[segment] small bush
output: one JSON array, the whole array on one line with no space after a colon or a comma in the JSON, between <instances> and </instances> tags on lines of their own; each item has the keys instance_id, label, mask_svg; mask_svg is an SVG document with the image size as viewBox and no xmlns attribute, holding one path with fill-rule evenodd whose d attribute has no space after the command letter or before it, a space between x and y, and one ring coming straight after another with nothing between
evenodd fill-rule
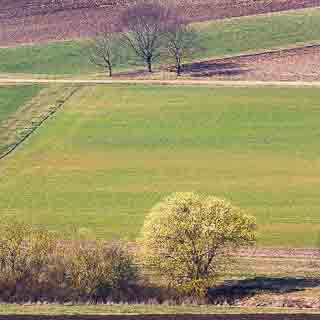
<instances>
[{"instance_id":1,"label":"small bush","mask_svg":"<svg viewBox=\"0 0 320 320\"><path fill-rule=\"evenodd\" d=\"M49 280L50 270L54 262L57 246L57 241L55 237L47 231L43 230L35 230L25 224L17 222L11 222L1 226L0 239L0 286L3 288L1 297L5 300L24 300L38 300L42 295L44 288L52 286Z\"/></svg>"},{"instance_id":2,"label":"small bush","mask_svg":"<svg viewBox=\"0 0 320 320\"><path fill-rule=\"evenodd\" d=\"M127 300L131 288L133 288L137 280L137 269L134 263L133 259L123 247L119 245L108 247L102 242L85 243L81 242L73 246L69 251L66 258L66 276L67 282L73 290L73 299L88 300L95 303L99 301L105 302L108 300Z\"/></svg>"}]
</instances>

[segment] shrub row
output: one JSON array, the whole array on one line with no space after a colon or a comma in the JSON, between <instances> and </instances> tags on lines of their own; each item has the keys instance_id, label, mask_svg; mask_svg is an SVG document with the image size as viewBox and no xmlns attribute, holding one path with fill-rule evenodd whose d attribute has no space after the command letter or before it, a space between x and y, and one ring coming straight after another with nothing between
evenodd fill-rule
<instances>
[{"instance_id":1,"label":"shrub row","mask_svg":"<svg viewBox=\"0 0 320 320\"><path fill-rule=\"evenodd\" d=\"M197 299L192 301L207 301L209 297L209 290L216 285L219 277L224 273L230 261L230 252L242 246L254 245L256 236L256 226L254 218L228 202L211 196L205 196L190 192L172 194L152 208L143 225L134 257L122 244L108 244L100 241L72 240L62 242L57 235L46 230L42 230L17 222L0 225L0 299L4 302L44 301L49 302L118 302L147 302L151 299L159 303L169 299L177 303ZM150 286L147 280L150 276L159 287Z\"/></svg>"},{"instance_id":2,"label":"shrub row","mask_svg":"<svg viewBox=\"0 0 320 320\"><path fill-rule=\"evenodd\" d=\"M86 241L80 240L64 242L59 241L57 236L45 230L38 230L21 223L15 222L2 225L1 231L0 254L0 299L4 302L35 302L39 301L56 302L65 302L69 301L86 302L126 301L135 299L138 288L138 271L133 258L122 244L106 245L98 241Z\"/></svg>"}]
</instances>

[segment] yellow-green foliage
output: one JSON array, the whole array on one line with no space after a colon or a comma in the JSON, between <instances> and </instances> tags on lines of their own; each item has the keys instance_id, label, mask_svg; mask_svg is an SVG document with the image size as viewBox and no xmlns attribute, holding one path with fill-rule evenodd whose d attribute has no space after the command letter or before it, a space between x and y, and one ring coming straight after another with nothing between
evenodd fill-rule
<instances>
[{"instance_id":1,"label":"yellow-green foliage","mask_svg":"<svg viewBox=\"0 0 320 320\"><path fill-rule=\"evenodd\" d=\"M119 300L129 299L134 293L137 279L137 269L132 257L125 248L119 245L106 246L104 242L80 240L67 242L59 245L58 238L46 230L40 230L23 223L11 221L0 225L0 300L13 302L46 300L50 301L68 301L73 300L94 301L110 299Z\"/></svg>"},{"instance_id":2,"label":"yellow-green foliage","mask_svg":"<svg viewBox=\"0 0 320 320\"><path fill-rule=\"evenodd\" d=\"M177 193L168 197L154 207L146 218L142 231L141 245L142 249L141 254L146 265L151 267L165 277L169 285L191 294L200 295L205 294L206 290L215 280L222 261L229 250L240 246L255 243L255 219L226 201L211 196L206 197L193 193Z\"/></svg>"},{"instance_id":3,"label":"yellow-green foliage","mask_svg":"<svg viewBox=\"0 0 320 320\"><path fill-rule=\"evenodd\" d=\"M78 296L95 301L100 299L104 300L110 297L117 298L128 291L131 285L136 283L137 275L137 271L132 258L122 246L112 246L107 249L105 243L96 241L88 245L88 243L77 243L72 247L70 252L67 251L66 267L66 271L69 284L74 290Z\"/></svg>"},{"instance_id":4,"label":"yellow-green foliage","mask_svg":"<svg viewBox=\"0 0 320 320\"><path fill-rule=\"evenodd\" d=\"M86 245L81 245L77 247L73 248L73 252L69 256L67 263L67 273L70 285L74 288L79 290L81 295L85 295L91 297L96 294L97 287L100 287L104 290L111 291L111 284L108 280L107 276L110 270L108 263L104 258L103 248L101 244L95 244L90 248Z\"/></svg>"},{"instance_id":5,"label":"yellow-green foliage","mask_svg":"<svg viewBox=\"0 0 320 320\"><path fill-rule=\"evenodd\" d=\"M54 252L57 247L57 242L54 236L45 230L36 230L25 224L18 222L9 222L1 226L0 241L0 258L1 264L0 269L3 277L9 277L13 280L19 281L29 279L35 276L38 277L40 274L48 266L50 257Z\"/></svg>"}]
</instances>

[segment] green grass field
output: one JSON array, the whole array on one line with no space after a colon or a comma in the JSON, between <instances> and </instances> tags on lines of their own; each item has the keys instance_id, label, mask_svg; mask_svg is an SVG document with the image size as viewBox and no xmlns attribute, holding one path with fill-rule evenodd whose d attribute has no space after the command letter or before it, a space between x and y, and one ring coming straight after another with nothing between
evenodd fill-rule
<instances>
[{"instance_id":1,"label":"green grass field","mask_svg":"<svg viewBox=\"0 0 320 320\"><path fill-rule=\"evenodd\" d=\"M197 56L198 59L229 54L237 54L243 52L274 48L275 47L284 47L299 43L306 43L320 40L320 8L309 9L262 15L199 23L195 24L196 28L201 31L202 43L202 47L207 49L201 51ZM94 65L90 64L88 59L83 50L84 41L69 41L65 42L21 46L14 48L4 48L0 49L0 73L24 73L58 75L75 75L95 73L98 71ZM128 65L124 65L121 67L128 67Z\"/></svg>"},{"instance_id":2,"label":"green grass field","mask_svg":"<svg viewBox=\"0 0 320 320\"><path fill-rule=\"evenodd\" d=\"M14 86L10 86L0 85L0 124L7 119L11 115L18 110L19 107L23 105L37 93L38 93L41 87L37 85Z\"/></svg>"},{"instance_id":3,"label":"green grass field","mask_svg":"<svg viewBox=\"0 0 320 320\"><path fill-rule=\"evenodd\" d=\"M38 130L12 155L0 163L0 210L2 217L13 216L58 230L77 227L81 233L107 239L121 238L133 239L137 236L145 215L156 202L168 193L178 191L198 191L226 198L256 216L259 224L259 244L271 246L315 246L320 232L319 198L320 176L320 163L318 155L320 130L318 121L320 110L320 93L318 89L304 88L225 88L146 86L87 86L77 92L57 114Z\"/></svg>"}]
</instances>

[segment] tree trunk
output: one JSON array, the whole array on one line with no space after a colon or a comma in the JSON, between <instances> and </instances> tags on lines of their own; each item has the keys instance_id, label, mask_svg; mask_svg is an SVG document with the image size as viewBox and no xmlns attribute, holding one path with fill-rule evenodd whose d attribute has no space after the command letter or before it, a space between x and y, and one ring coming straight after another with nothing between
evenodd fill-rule
<instances>
[{"instance_id":1,"label":"tree trunk","mask_svg":"<svg viewBox=\"0 0 320 320\"><path fill-rule=\"evenodd\" d=\"M112 77L112 66L110 64L108 65L109 77Z\"/></svg>"},{"instance_id":2,"label":"tree trunk","mask_svg":"<svg viewBox=\"0 0 320 320\"><path fill-rule=\"evenodd\" d=\"M181 62L181 58L179 54L177 52L175 57L176 61L176 70L177 76L180 76L181 75L182 67Z\"/></svg>"},{"instance_id":3,"label":"tree trunk","mask_svg":"<svg viewBox=\"0 0 320 320\"><path fill-rule=\"evenodd\" d=\"M177 63L176 70L177 76L180 76L181 74L181 64L179 63Z\"/></svg>"},{"instance_id":4,"label":"tree trunk","mask_svg":"<svg viewBox=\"0 0 320 320\"><path fill-rule=\"evenodd\" d=\"M152 72L152 65L151 58L150 56L147 60L148 70L151 74Z\"/></svg>"}]
</instances>

